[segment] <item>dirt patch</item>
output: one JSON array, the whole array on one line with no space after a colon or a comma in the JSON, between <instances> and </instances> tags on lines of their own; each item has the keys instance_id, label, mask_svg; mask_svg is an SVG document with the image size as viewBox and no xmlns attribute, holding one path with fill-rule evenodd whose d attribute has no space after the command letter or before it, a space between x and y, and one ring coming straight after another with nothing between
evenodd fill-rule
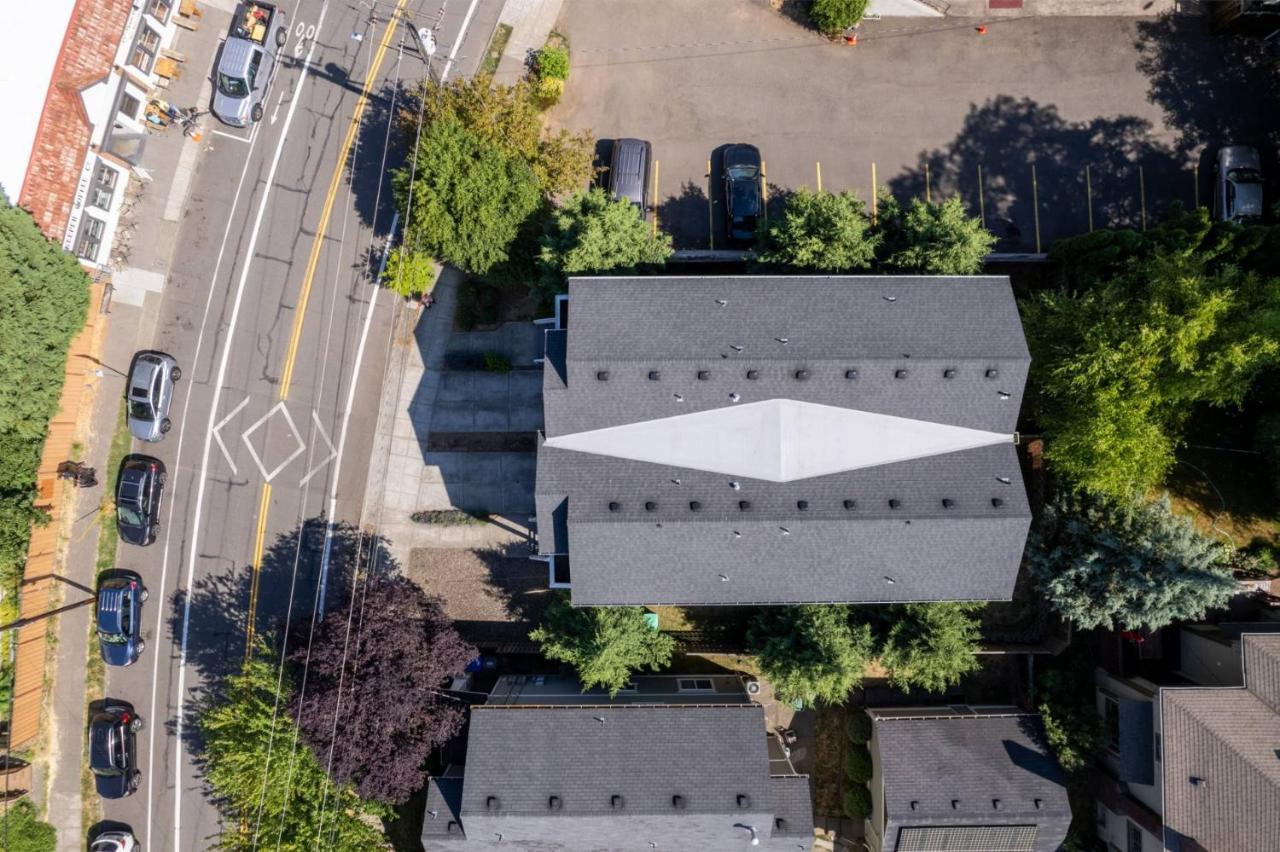
<instances>
[{"instance_id":1,"label":"dirt patch","mask_svg":"<svg viewBox=\"0 0 1280 852\"><path fill-rule=\"evenodd\" d=\"M833 706L825 705L817 708L814 754L811 774L814 814L819 817L839 818L843 816L842 799L845 780L843 769L846 751L849 746L847 727L848 708L843 705Z\"/></svg>"},{"instance_id":2,"label":"dirt patch","mask_svg":"<svg viewBox=\"0 0 1280 852\"><path fill-rule=\"evenodd\" d=\"M446 612L464 638L482 648L511 651L532 650L527 634L539 621L550 599L546 565L528 558L528 549L521 544L506 548L478 549L447 549L419 548L411 552L406 575L428 593L442 598Z\"/></svg>"}]
</instances>

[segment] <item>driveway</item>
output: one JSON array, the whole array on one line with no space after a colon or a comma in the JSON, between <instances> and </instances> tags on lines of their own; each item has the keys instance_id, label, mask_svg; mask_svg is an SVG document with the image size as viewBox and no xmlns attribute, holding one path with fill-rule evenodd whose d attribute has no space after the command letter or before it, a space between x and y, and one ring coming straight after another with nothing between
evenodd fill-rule
<instances>
[{"instance_id":1,"label":"driveway","mask_svg":"<svg viewBox=\"0 0 1280 852\"><path fill-rule=\"evenodd\" d=\"M554 124L608 138L635 136L651 140L658 165L659 220L682 247L706 247L713 227L708 210L708 162L714 148L730 142L754 142L765 159L771 194L802 186L852 191L869 201L873 175L899 197L960 195L975 215L982 215L1007 250L1033 250L1055 238L1102 226L1150 224L1169 201L1208 203L1205 151L1231 138L1255 144L1268 142L1262 103L1277 104L1276 84L1251 43L1209 36L1201 18L1006 18L990 21L985 36L964 19L888 19L863 24L856 47L827 42L760 2L656 0L642 5L621 0L567 0L557 27L571 42L572 67L565 98L552 114Z\"/></svg>"}]
</instances>

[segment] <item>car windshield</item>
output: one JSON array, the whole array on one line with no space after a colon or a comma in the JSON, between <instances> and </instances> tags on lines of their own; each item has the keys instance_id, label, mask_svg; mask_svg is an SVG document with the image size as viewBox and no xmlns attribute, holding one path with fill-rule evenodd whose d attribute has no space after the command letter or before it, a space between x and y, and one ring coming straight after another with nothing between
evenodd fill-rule
<instances>
[{"instance_id":1,"label":"car windshield","mask_svg":"<svg viewBox=\"0 0 1280 852\"><path fill-rule=\"evenodd\" d=\"M96 775L106 777L117 777L124 773L120 770L115 768L95 766L91 768L93 773Z\"/></svg>"},{"instance_id":2,"label":"car windshield","mask_svg":"<svg viewBox=\"0 0 1280 852\"><path fill-rule=\"evenodd\" d=\"M116 508L120 522L128 526L138 527L143 525L143 520L140 513L133 507L126 504L119 504Z\"/></svg>"},{"instance_id":3,"label":"car windshield","mask_svg":"<svg viewBox=\"0 0 1280 852\"><path fill-rule=\"evenodd\" d=\"M739 165L730 167L728 171L729 176L734 179L749 178L753 178L758 174L758 170L755 166Z\"/></svg>"},{"instance_id":4,"label":"car windshield","mask_svg":"<svg viewBox=\"0 0 1280 852\"><path fill-rule=\"evenodd\" d=\"M1231 182L1239 184L1253 184L1262 182L1262 177L1260 172L1255 169L1244 167L1231 169L1228 172L1228 178Z\"/></svg>"},{"instance_id":5,"label":"car windshield","mask_svg":"<svg viewBox=\"0 0 1280 852\"><path fill-rule=\"evenodd\" d=\"M153 419L153 413L149 403L135 400L130 401L130 415L134 420L149 421Z\"/></svg>"},{"instance_id":6,"label":"car windshield","mask_svg":"<svg viewBox=\"0 0 1280 852\"><path fill-rule=\"evenodd\" d=\"M115 645L122 645L126 643L128 638L123 634L103 632L99 631L99 638L103 643Z\"/></svg>"},{"instance_id":7,"label":"car windshield","mask_svg":"<svg viewBox=\"0 0 1280 852\"><path fill-rule=\"evenodd\" d=\"M230 76L219 72L218 77L218 88L221 93L229 97L238 98L248 95L248 85L244 79Z\"/></svg>"}]
</instances>

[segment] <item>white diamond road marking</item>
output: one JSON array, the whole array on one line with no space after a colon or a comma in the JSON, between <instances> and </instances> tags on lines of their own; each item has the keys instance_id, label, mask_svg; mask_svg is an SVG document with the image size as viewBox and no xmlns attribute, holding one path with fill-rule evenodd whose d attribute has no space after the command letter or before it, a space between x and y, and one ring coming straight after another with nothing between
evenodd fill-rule
<instances>
[{"instance_id":1,"label":"white diamond road marking","mask_svg":"<svg viewBox=\"0 0 1280 852\"><path fill-rule=\"evenodd\" d=\"M313 421L320 435L329 448L330 453L325 459L320 462L300 480L299 485L300 488L306 485L311 479L315 475L338 455L337 449L325 431L316 411L312 409L311 413Z\"/></svg>"},{"instance_id":2,"label":"white diamond road marking","mask_svg":"<svg viewBox=\"0 0 1280 852\"><path fill-rule=\"evenodd\" d=\"M547 438L546 446L672 466L778 482L787 482L1013 441L1012 435L787 399L775 399Z\"/></svg>"},{"instance_id":3,"label":"white diamond road marking","mask_svg":"<svg viewBox=\"0 0 1280 852\"><path fill-rule=\"evenodd\" d=\"M270 482L286 466L299 455L304 452L306 447L283 401L280 401L246 430L241 437L262 474L265 482ZM291 454L272 470L268 472L250 441L250 435L278 411L283 413L290 430L298 445L295 451Z\"/></svg>"},{"instance_id":4,"label":"white diamond road marking","mask_svg":"<svg viewBox=\"0 0 1280 852\"><path fill-rule=\"evenodd\" d=\"M215 425L212 431L213 436L227 461L232 471L233 475L238 476L238 469L231 456L220 434L220 429L225 425L248 404L250 400L247 396L243 401L224 418Z\"/></svg>"}]
</instances>

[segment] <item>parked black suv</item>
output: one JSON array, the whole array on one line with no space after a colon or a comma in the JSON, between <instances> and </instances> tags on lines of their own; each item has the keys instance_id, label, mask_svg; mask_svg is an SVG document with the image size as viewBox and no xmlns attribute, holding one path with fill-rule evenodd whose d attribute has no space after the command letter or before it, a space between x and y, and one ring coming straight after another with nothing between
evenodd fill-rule
<instances>
[{"instance_id":1,"label":"parked black suv","mask_svg":"<svg viewBox=\"0 0 1280 852\"><path fill-rule=\"evenodd\" d=\"M141 455L129 455L123 460L119 473L116 496L117 526L120 538L127 543L144 546L154 542L158 528L158 518L163 488L167 475L163 463L152 457Z\"/></svg>"},{"instance_id":2,"label":"parked black suv","mask_svg":"<svg viewBox=\"0 0 1280 852\"><path fill-rule=\"evenodd\" d=\"M101 653L106 665L127 666L136 661L145 647L141 632L142 602L146 600L148 593L137 574L121 573L103 580L99 585L96 610L98 635Z\"/></svg>"},{"instance_id":3,"label":"parked black suv","mask_svg":"<svg viewBox=\"0 0 1280 852\"><path fill-rule=\"evenodd\" d=\"M762 184L762 161L759 150L750 144L733 144L725 148L723 155L723 173L726 210L727 237L732 242L742 244L751 242L754 238L758 222L763 213Z\"/></svg>"},{"instance_id":4,"label":"parked black suv","mask_svg":"<svg viewBox=\"0 0 1280 852\"><path fill-rule=\"evenodd\" d=\"M91 718L89 734L89 762L98 794L103 798L122 798L136 791L141 781L141 774L136 761L136 732L144 727L143 719L135 714L132 707L125 703L108 701L105 707Z\"/></svg>"}]
</instances>

